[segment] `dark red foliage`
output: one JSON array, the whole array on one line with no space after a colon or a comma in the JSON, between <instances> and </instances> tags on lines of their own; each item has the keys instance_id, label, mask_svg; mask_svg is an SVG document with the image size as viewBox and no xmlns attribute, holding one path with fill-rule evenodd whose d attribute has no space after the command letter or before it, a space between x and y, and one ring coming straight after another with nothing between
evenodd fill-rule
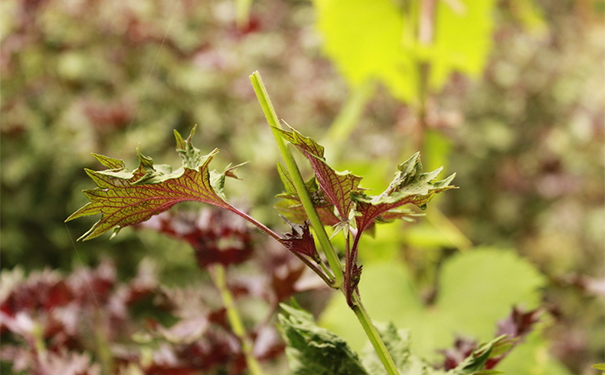
<instances>
[{"instance_id":1,"label":"dark red foliage","mask_svg":"<svg viewBox=\"0 0 605 375\"><path fill-rule=\"evenodd\" d=\"M513 307L510 315L506 318L498 323L498 327L497 336L504 335L514 338L523 338L533 329L533 325L539 321L539 316L541 313L541 309L532 310L528 312L524 312L523 310L516 307Z\"/></svg>"},{"instance_id":2,"label":"dark red foliage","mask_svg":"<svg viewBox=\"0 0 605 375\"><path fill-rule=\"evenodd\" d=\"M94 269L80 269L66 276L54 271L33 272L25 279L15 271L12 282L0 292L0 329L3 341L0 360L10 362L13 370L37 374L96 375L107 372L117 373L128 367L139 368L143 373L162 375L219 374L239 375L246 372L246 363L239 338L232 332L225 310L215 299L215 286L203 283L190 289L168 289L159 283L154 264L148 261L141 262L137 275L126 283L118 282L115 266L107 260ZM267 314L247 333L253 344L253 353L260 361L269 361L283 355L285 344L271 323L277 304L299 292L326 286L294 256L276 243L264 244L262 252L254 252L252 231L237 217L221 211L204 210L199 213L164 213L139 226L152 229L189 243L194 249L194 254L201 271L206 272L218 263L227 267L227 284L235 300L250 298L265 301L269 308ZM305 224L294 230L285 243L308 243L313 240ZM138 317L134 312L139 301L152 301L155 310L144 312L153 316ZM233 266L248 260L247 272L239 275ZM164 311L170 318L165 320L159 312Z\"/></svg>"},{"instance_id":3,"label":"dark red foliage","mask_svg":"<svg viewBox=\"0 0 605 375\"><path fill-rule=\"evenodd\" d=\"M33 272L27 279L20 280L16 271L13 275L15 279L10 286L4 288L0 302L0 326L4 343L0 359L12 363L15 371L26 370L33 374L100 374L99 364L90 363L92 356L85 354L94 351L95 344L91 338L100 335L110 342L127 339L134 331L134 325L129 320L128 308L143 296L151 294L158 287L157 280L146 272L144 263L140 269L138 275L128 284L117 285L115 268L111 262L103 262L95 269L81 269L68 276L64 276L54 271Z\"/></svg>"},{"instance_id":4,"label":"dark red foliage","mask_svg":"<svg viewBox=\"0 0 605 375\"><path fill-rule=\"evenodd\" d=\"M65 305L73 297L72 292L63 280L57 274L50 271L45 271L41 273L32 274L30 278L24 283L16 287L0 304L0 311L13 318L18 312L26 310L32 311L43 310L52 310L56 307Z\"/></svg>"},{"instance_id":5,"label":"dark red foliage","mask_svg":"<svg viewBox=\"0 0 605 375\"><path fill-rule=\"evenodd\" d=\"M175 213L169 212L162 213L139 225L138 227L154 229L169 236L186 241L194 248L198 265L203 269L213 264L221 264L226 266L232 264L239 264L249 259L253 251L252 233L241 218L221 210L206 209L201 211L199 215L195 214L180 212Z\"/></svg>"},{"instance_id":6,"label":"dark red foliage","mask_svg":"<svg viewBox=\"0 0 605 375\"><path fill-rule=\"evenodd\" d=\"M309 222L307 221L302 225L294 223L288 221L288 223L292 229L291 233L286 233L280 241L287 249L305 256L317 262L321 260L317 251L313 237L309 229Z\"/></svg>"},{"instance_id":7,"label":"dark red foliage","mask_svg":"<svg viewBox=\"0 0 605 375\"><path fill-rule=\"evenodd\" d=\"M496 337L507 335L509 339L513 339L513 345L520 343L524 337L532 331L534 324L539 321L540 309L533 310L526 312L514 306L509 316L498 322L498 328L496 333ZM479 348L476 341L465 337L457 337L454 343L454 347L440 351L445 357L444 361L441 367L446 370L450 370L455 368L466 358ZM499 356L489 359L485 365L485 370L493 369L500 361L504 359L510 350Z\"/></svg>"},{"instance_id":8,"label":"dark red foliage","mask_svg":"<svg viewBox=\"0 0 605 375\"><path fill-rule=\"evenodd\" d=\"M457 337L454 343L454 347L440 351L445 357L443 365L442 365L445 370L450 370L455 368L477 348L477 341L464 337Z\"/></svg>"}]
</instances>

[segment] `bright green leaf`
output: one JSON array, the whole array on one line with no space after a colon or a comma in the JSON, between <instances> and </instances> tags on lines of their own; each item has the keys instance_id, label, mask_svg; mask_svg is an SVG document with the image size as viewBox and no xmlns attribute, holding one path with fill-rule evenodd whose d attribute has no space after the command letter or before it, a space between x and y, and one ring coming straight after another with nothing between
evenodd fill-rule
<instances>
[{"instance_id":1,"label":"bright green leaf","mask_svg":"<svg viewBox=\"0 0 605 375\"><path fill-rule=\"evenodd\" d=\"M399 330L392 324L389 324L384 327L377 327L380 335L397 368L401 374L412 375L438 375L445 373L439 370L435 370L421 359L410 352L410 338L409 331ZM367 370L373 375L385 375L387 374L372 346L369 343L364 350L363 363Z\"/></svg>"},{"instance_id":2,"label":"bright green leaf","mask_svg":"<svg viewBox=\"0 0 605 375\"><path fill-rule=\"evenodd\" d=\"M413 337L412 350L422 356L433 360L437 359L436 349L450 347L456 333L484 340L492 338L496 328L496 323L508 315L513 305L521 305L528 309L535 308L540 302L539 290L547 281L532 265L512 252L489 249L477 249L456 256L444 263L439 279L438 297L434 304L428 307L424 306L404 265L397 262L377 262L364 264L364 276L359 285L364 304L375 322L392 322L398 327L409 328ZM322 324L346 339L354 349L362 348L366 341L363 331L355 326L355 317L348 314L346 303L335 297L324 312L321 319ZM523 350L524 343L514 348L513 353Z\"/></svg>"},{"instance_id":3,"label":"bright green leaf","mask_svg":"<svg viewBox=\"0 0 605 375\"><path fill-rule=\"evenodd\" d=\"M398 8L397 2L389 0L314 0L317 11L317 27L322 34L324 42L324 50L352 86L357 86L369 79L378 80L388 87L394 96L404 101L413 102L419 99L420 76L419 67L421 63L428 63L430 67L429 85L435 90L440 90L453 70L474 76L480 75L485 65L492 41L494 0L437 1L432 27L435 33L431 41L419 42L418 35L420 6L414 1Z\"/></svg>"}]
</instances>

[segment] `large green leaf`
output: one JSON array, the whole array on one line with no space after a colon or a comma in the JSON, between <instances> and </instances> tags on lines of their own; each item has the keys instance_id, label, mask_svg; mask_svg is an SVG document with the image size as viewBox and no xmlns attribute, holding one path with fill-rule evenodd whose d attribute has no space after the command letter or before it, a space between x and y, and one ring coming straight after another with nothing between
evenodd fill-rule
<instances>
[{"instance_id":1,"label":"large green leaf","mask_svg":"<svg viewBox=\"0 0 605 375\"><path fill-rule=\"evenodd\" d=\"M540 302L540 289L547 281L530 263L511 252L493 249L477 249L456 256L444 264L439 279L438 297L432 306L424 306L404 265L394 261L369 263L364 265L364 277L359 286L361 295L368 312L376 322L392 322L398 327L410 329L413 339L412 350L425 358L434 360L439 358L435 350L450 347L456 334L466 335L484 341L494 336L497 322L508 315L513 305L521 305L527 309L535 308ZM355 317L347 313L347 305L339 298L333 298L320 320L321 324L346 339L354 349L358 350L367 342L362 332L355 324ZM519 345L512 352L536 349ZM539 356L527 355L536 362Z\"/></svg>"},{"instance_id":2,"label":"large green leaf","mask_svg":"<svg viewBox=\"0 0 605 375\"><path fill-rule=\"evenodd\" d=\"M323 36L325 53L330 57L350 84L356 86L368 79L377 79L389 87L395 96L404 99L416 97L416 88L414 84L417 72L410 59L406 58L402 45L403 17L394 2L389 0L377 0L373 1L357 0L314 0L317 11L317 27Z\"/></svg>"},{"instance_id":3,"label":"large green leaf","mask_svg":"<svg viewBox=\"0 0 605 375\"><path fill-rule=\"evenodd\" d=\"M317 11L317 27L323 36L325 53L330 57L351 85L356 86L369 79L375 79L387 86L395 97L408 102L417 100L419 91L419 63L430 63L430 86L435 90L443 86L451 72L455 70L475 77L482 72L491 46L493 0L437 1L434 22L434 37L431 43L419 43L417 36L420 8L415 0L410 3L406 10L397 6L394 0L314 0Z\"/></svg>"}]
</instances>

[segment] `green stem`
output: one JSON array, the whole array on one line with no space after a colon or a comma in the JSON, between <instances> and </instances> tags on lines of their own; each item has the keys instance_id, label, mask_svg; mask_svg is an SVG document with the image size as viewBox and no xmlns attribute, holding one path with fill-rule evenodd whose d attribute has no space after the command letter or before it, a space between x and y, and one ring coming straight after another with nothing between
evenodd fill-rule
<instances>
[{"instance_id":1,"label":"green stem","mask_svg":"<svg viewBox=\"0 0 605 375\"><path fill-rule=\"evenodd\" d=\"M47 354L47 350L46 345L44 339L44 333L42 328L39 324L35 323L32 330L33 342L33 343L36 350L39 356L45 358Z\"/></svg>"},{"instance_id":2,"label":"green stem","mask_svg":"<svg viewBox=\"0 0 605 375\"><path fill-rule=\"evenodd\" d=\"M342 265L331 243L323 225L307 192L303 178L291 152L286 143L276 129L281 127L281 125L262 80L260 74L256 71L250 77L251 82L269 125L270 126L295 188L323 251L334 275L334 281L331 286L339 290L342 287L344 278Z\"/></svg>"},{"instance_id":3,"label":"green stem","mask_svg":"<svg viewBox=\"0 0 605 375\"><path fill-rule=\"evenodd\" d=\"M362 326L367 336L370 340L385 369L389 375L399 375L399 373L394 362L383 341L362 304L359 294L357 291L353 293L353 304L352 309Z\"/></svg>"},{"instance_id":4,"label":"green stem","mask_svg":"<svg viewBox=\"0 0 605 375\"><path fill-rule=\"evenodd\" d=\"M210 274L214 283L219 290L222 298L233 333L240 339L244 356L247 364L248 369L252 375L264 375L262 368L253 354L253 344L246 332L241 318L235 306L232 294L230 292L226 283L224 266L220 265L215 265L210 268Z\"/></svg>"},{"instance_id":5,"label":"green stem","mask_svg":"<svg viewBox=\"0 0 605 375\"><path fill-rule=\"evenodd\" d=\"M248 25L250 21L249 19L250 11L252 0L235 0L236 16L236 23L238 28L242 29Z\"/></svg>"}]
</instances>

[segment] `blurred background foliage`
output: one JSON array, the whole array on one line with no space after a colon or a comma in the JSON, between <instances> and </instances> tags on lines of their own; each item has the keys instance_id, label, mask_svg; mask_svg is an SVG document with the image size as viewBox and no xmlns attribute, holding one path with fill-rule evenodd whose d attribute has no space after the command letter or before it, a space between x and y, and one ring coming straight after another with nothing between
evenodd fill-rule
<instances>
[{"instance_id":1,"label":"blurred background foliage","mask_svg":"<svg viewBox=\"0 0 605 375\"><path fill-rule=\"evenodd\" d=\"M186 285L198 272L187 246L153 233L125 230L112 241L72 242L92 224L93 219L64 224L64 218L86 202L80 190L93 187L82 168L99 168L89 153L94 152L124 159L134 169L137 145L157 162L179 165L171 130L187 134L194 123L199 126L194 143L207 152L218 146L221 151L214 165L219 170L229 163L252 162L239 172L244 181L228 184L228 196L269 226L286 229L271 208L281 188L274 166L279 157L247 77L253 70L260 70L279 115L300 131L324 142L330 162L364 177L363 186L381 191L391 178L397 164L421 149L426 170L445 165L447 173L456 172L459 189L444 196L415 224L394 223L377 228L377 237L365 240L366 251L360 254L369 275L387 261L397 263L391 271L412 283L426 306L440 302L443 279L458 255L473 253L476 245L511 250L540 271L541 297L532 297L530 303L547 305L554 322L543 331L550 350L571 373L586 373L588 366L605 359L603 313L605 221L604 194L604 1L596 0L375 1L295 1L260 0L252 2L248 21L236 21L235 1L147 0L117 2L81 0L7 0L0 3L1 143L2 190L1 251L2 269L47 267L68 270L80 264L97 264L102 257L114 257L122 277L132 276L144 255L160 262L166 282ZM475 309L482 309L500 297L495 293ZM362 279L362 288L376 288L369 276ZM421 307L409 313L417 319L423 315ZM326 316L338 308L330 304ZM519 277L513 269L507 278Z\"/></svg>"}]
</instances>

